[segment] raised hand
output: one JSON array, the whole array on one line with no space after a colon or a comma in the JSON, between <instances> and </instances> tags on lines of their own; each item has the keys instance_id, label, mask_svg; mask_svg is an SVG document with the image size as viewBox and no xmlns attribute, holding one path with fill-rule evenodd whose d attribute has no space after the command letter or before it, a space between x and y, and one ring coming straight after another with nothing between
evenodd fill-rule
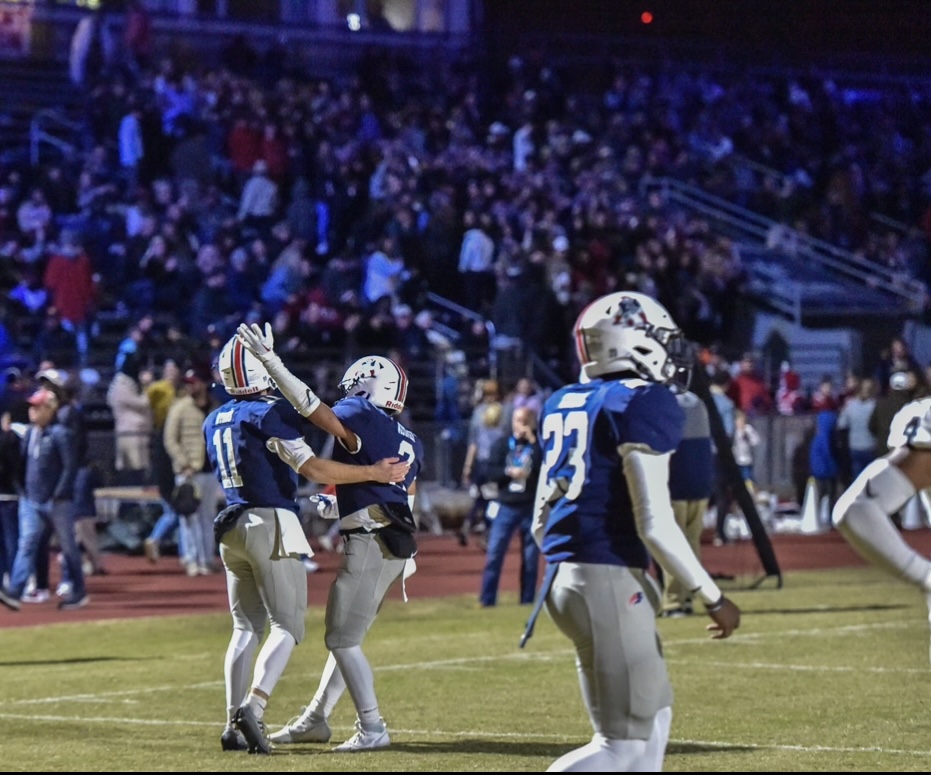
<instances>
[{"instance_id":1,"label":"raised hand","mask_svg":"<svg viewBox=\"0 0 931 775\"><path fill-rule=\"evenodd\" d=\"M256 322L249 325L242 323L237 327L237 336L246 348L254 355L264 362L268 358L275 355L274 350L274 337L271 324L266 321L264 332Z\"/></svg>"}]
</instances>

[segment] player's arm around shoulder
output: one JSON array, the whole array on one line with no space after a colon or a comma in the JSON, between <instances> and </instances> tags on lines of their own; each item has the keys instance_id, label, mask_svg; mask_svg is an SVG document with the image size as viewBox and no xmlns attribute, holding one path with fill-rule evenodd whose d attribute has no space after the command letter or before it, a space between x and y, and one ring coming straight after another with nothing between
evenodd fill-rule
<instances>
[{"instance_id":1,"label":"player's arm around shoulder","mask_svg":"<svg viewBox=\"0 0 931 775\"><path fill-rule=\"evenodd\" d=\"M305 461L298 470L301 475L313 481L335 485L368 482L377 482L385 484L403 482L410 468L409 464L396 458L386 458L370 465L347 464L318 457L311 457Z\"/></svg>"}]
</instances>

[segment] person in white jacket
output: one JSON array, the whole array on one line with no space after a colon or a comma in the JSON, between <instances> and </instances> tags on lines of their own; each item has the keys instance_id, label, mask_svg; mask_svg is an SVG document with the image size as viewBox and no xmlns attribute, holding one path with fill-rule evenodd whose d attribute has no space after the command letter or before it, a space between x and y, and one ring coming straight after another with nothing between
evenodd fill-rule
<instances>
[{"instance_id":1,"label":"person in white jacket","mask_svg":"<svg viewBox=\"0 0 931 775\"><path fill-rule=\"evenodd\" d=\"M115 454L114 467L117 472L121 472L126 483L142 484L148 474L150 465L150 437L153 427L151 406L145 389L152 378L151 371L140 371L137 355L127 354L109 386L106 399L113 415L115 439Z\"/></svg>"}]
</instances>

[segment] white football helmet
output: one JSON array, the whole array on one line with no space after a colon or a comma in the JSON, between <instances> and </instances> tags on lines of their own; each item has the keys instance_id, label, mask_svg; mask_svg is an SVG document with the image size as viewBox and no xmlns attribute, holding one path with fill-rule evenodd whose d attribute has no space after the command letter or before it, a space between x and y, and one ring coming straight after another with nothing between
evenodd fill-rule
<instances>
[{"instance_id":1,"label":"white football helmet","mask_svg":"<svg viewBox=\"0 0 931 775\"><path fill-rule=\"evenodd\" d=\"M633 372L646 380L686 388L690 379L693 356L692 349L666 309L654 299L642 293L624 291L606 295L592 302L580 315L575 325L574 332L577 353L583 374L590 379L617 372Z\"/></svg>"},{"instance_id":2,"label":"white football helmet","mask_svg":"<svg viewBox=\"0 0 931 775\"><path fill-rule=\"evenodd\" d=\"M406 374L400 366L390 359L379 356L366 356L353 363L347 370L338 386L348 396L361 396L392 414L400 413L405 405L408 382Z\"/></svg>"},{"instance_id":3,"label":"white football helmet","mask_svg":"<svg viewBox=\"0 0 931 775\"><path fill-rule=\"evenodd\" d=\"M220 374L222 383L227 392L233 396L241 396L252 395L276 387L275 383L260 360L246 348L240 339L234 335L224 346L220 352L218 359L217 368Z\"/></svg>"}]
</instances>

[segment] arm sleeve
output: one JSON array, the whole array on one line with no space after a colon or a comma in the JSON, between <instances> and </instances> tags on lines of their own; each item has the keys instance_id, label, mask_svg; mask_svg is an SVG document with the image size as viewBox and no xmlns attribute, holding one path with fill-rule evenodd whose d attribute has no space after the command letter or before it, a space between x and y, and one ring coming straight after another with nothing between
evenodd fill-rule
<instances>
[{"instance_id":1,"label":"arm sleeve","mask_svg":"<svg viewBox=\"0 0 931 775\"><path fill-rule=\"evenodd\" d=\"M674 518L668 485L670 453L656 454L634 445L624 445L617 449L623 461L623 469L630 493L638 533L650 552L662 568L688 589L693 591L708 605L715 603L721 598L722 593L698 560Z\"/></svg>"}]
</instances>

